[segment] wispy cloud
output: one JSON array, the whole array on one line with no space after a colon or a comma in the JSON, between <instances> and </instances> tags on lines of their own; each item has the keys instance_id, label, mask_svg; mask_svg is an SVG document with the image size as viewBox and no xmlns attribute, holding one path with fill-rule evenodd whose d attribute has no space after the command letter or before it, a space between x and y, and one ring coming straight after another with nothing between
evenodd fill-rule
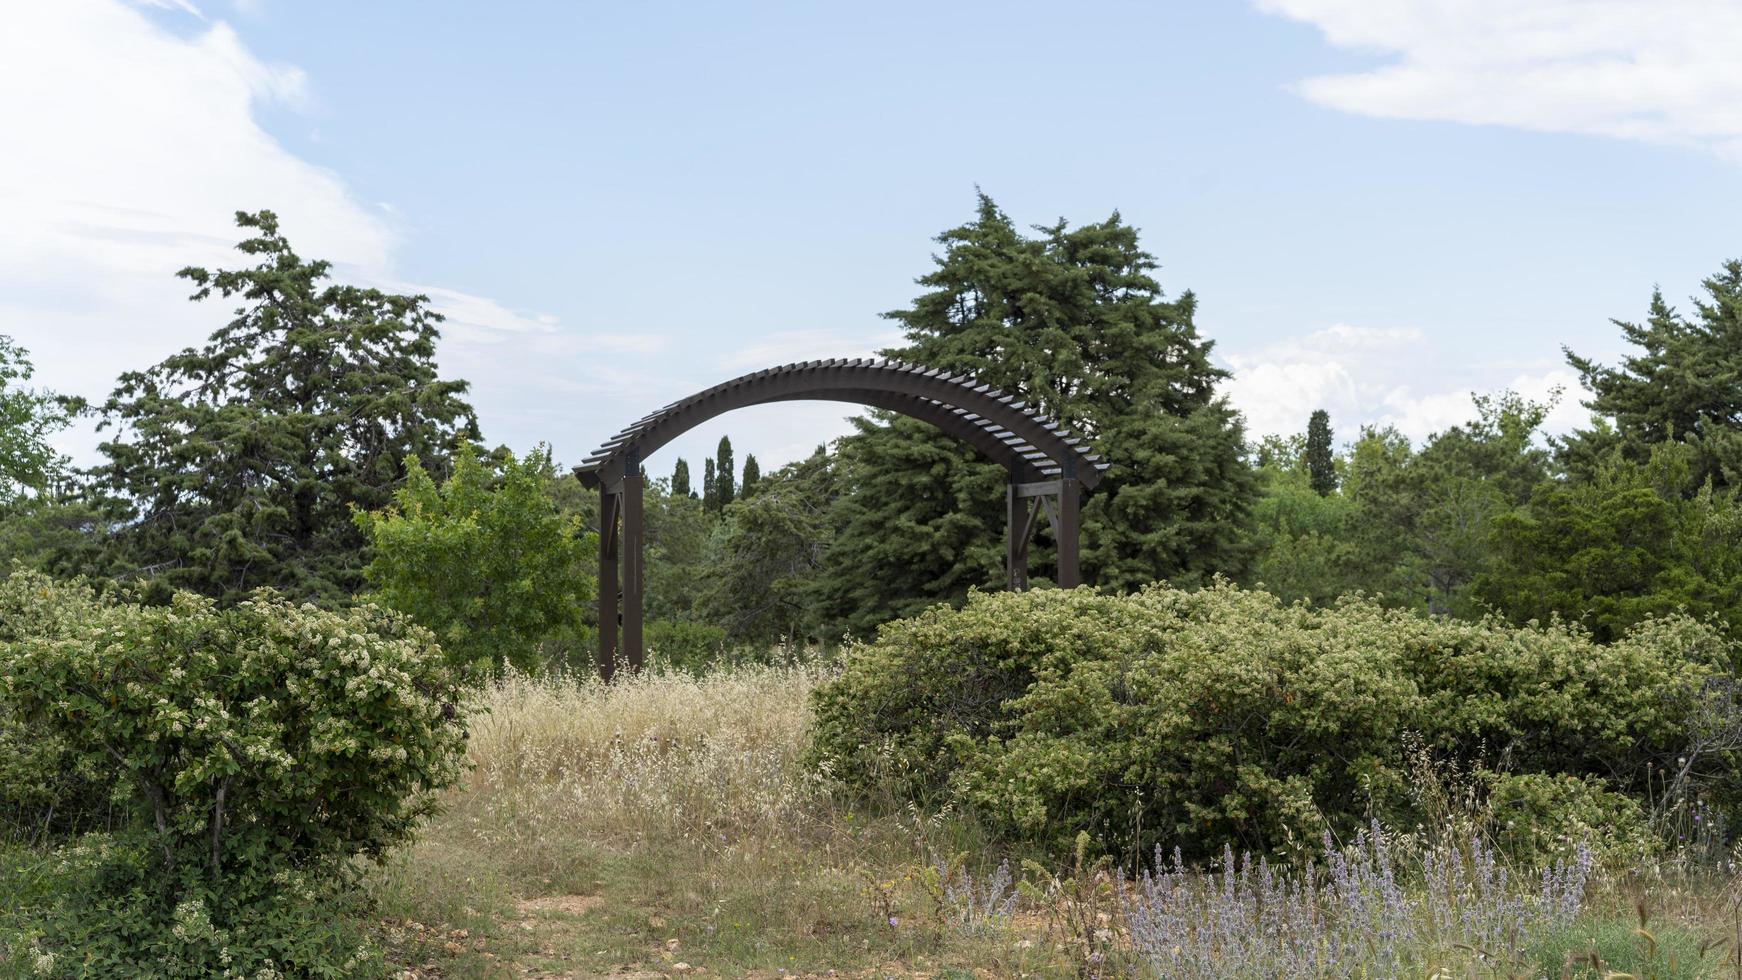
<instances>
[{"instance_id":1,"label":"wispy cloud","mask_svg":"<svg viewBox=\"0 0 1742 980\"><path fill-rule=\"evenodd\" d=\"M405 283L395 269L395 216L357 200L339 176L290 153L258 125L254 114L263 104L302 109L310 102L310 80L296 67L269 64L254 56L230 26L213 22L189 39L161 28L135 4L109 0L59 0L18 6L0 38L0 183L0 330L33 351L42 382L69 393L101 397L122 370L140 367L204 338L227 314L226 306L187 303L188 285L173 276L182 266L234 264L234 210L268 207L278 212L300 253L331 259L347 279L430 295L450 320L443 361L464 359L463 343L486 344L499 337L561 336L555 319L456 290ZM476 383L480 403L520 397L515 380L507 370ZM63 448L87 458L96 440L88 431L70 434ZM155 0L145 5L201 15L197 8L180 0Z\"/></svg>"},{"instance_id":2,"label":"wispy cloud","mask_svg":"<svg viewBox=\"0 0 1742 980\"><path fill-rule=\"evenodd\" d=\"M1378 117L1449 121L1591 135L1704 148L1742 161L1742 3L1730 0L1257 0L1259 8L1317 26L1331 44L1386 56L1390 63L1365 71L1308 78L1298 86L1304 97L1331 108Z\"/></svg>"},{"instance_id":3,"label":"wispy cloud","mask_svg":"<svg viewBox=\"0 0 1742 980\"><path fill-rule=\"evenodd\" d=\"M1545 426L1550 432L1564 432L1583 422L1586 415L1578 403L1579 381L1571 370L1552 361L1524 367L1471 368L1449 377L1444 370L1445 361L1427 335L1413 328L1371 328L1337 324L1302 337L1277 342L1252 350L1224 353L1223 360L1234 376L1224 389L1245 417L1251 437L1302 432L1312 411L1325 408L1341 435L1351 438L1362 425L1392 426L1415 441L1475 417L1471 395L1510 389L1536 401L1547 401L1557 387L1564 393Z\"/></svg>"},{"instance_id":4,"label":"wispy cloud","mask_svg":"<svg viewBox=\"0 0 1742 980\"><path fill-rule=\"evenodd\" d=\"M205 19L204 14L192 3L187 0L131 0L135 5L170 10L178 10L203 20Z\"/></svg>"}]
</instances>

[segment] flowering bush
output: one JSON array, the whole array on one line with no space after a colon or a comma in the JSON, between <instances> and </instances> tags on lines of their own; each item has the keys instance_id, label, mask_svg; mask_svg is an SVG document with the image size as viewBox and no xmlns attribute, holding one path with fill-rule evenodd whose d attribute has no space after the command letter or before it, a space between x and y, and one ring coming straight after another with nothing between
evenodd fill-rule
<instances>
[{"instance_id":1,"label":"flowering bush","mask_svg":"<svg viewBox=\"0 0 1742 980\"><path fill-rule=\"evenodd\" d=\"M848 785L964 803L1009 834L1066 846L1082 830L1130 856L1177 843L1189 857L1211 857L1226 840L1259 851L1316 845L1326 829L1347 840L1374 812L1403 827L1415 823L1403 735L1414 731L1427 752L1468 766L1581 776L1583 786L1642 795L1649 769L1682 759L1714 781L1737 782L1731 757L1717 750L1689 763L1689 691L1731 670L1732 649L1720 634L1686 618L1647 623L1613 644L1598 644L1576 628L1432 619L1352 598L1329 608L1285 604L1267 594L1220 585L1192 593L1156 585L1125 597L1083 590L973 595L963 609L940 607L884 628L875 642L849 651L841 677L818 691L813 758ZM1524 807L1524 793L1505 801Z\"/></svg>"},{"instance_id":2,"label":"flowering bush","mask_svg":"<svg viewBox=\"0 0 1742 980\"><path fill-rule=\"evenodd\" d=\"M430 635L399 615L372 606L333 613L261 593L229 610L186 592L160 607L129 604L23 572L0 583L0 606L25 612L11 620L0 643L0 701L17 724L58 744L101 776L130 819L115 837L66 855L66 874L80 882L47 926L43 942L77 952L80 968L101 973L104 955L131 966L148 949L155 961L185 963L188 975L255 972L267 966L311 972L334 951L307 949L306 922L274 938L265 924L309 918L288 912L326 897L355 856L379 857L432 808L435 793L457 779L465 735L457 712L458 689ZM94 919L112 916L116 907L128 913L93 930Z\"/></svg>"},{"instance_id":3,"label":"flowering bush","mask_svg":"<svg viewBox=\"0 0 1742 980\"><path fill-rule=\"evenodd\" d=\"M7 699L0 695L0 839L39 841L52 833L66 833L106 826L113 816L109 795L109 760L86 757L74 751L58 733L27 725ZM93 600L88 590L78 587L27 587L28 575L0 581L0 647L30 635L40 638L69 636L81 629Z\"/></svg>"}]
</instances>

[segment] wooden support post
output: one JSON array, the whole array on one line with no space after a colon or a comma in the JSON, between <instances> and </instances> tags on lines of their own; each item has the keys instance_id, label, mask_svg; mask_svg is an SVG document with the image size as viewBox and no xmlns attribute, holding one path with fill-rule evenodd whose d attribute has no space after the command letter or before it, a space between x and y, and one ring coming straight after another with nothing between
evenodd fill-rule
<instances>
[{"instance_id":1,"label":"wooden support post","mask_svg":"<svg viewBox=\"0 0 1742 980\"><path fill-rule=\"evenodd\" d=\"M645 651L643 629L644 589L644 554L643 481L638 456L631 454L623 482L622 504L623 523L622 546L623 584L623 652L631 670L638 671L643 668Z\"/></svg>"},{"instance_id":2,"label":"wooden support post","mask_svg":"<svg viewBox=\"0 0 1742 980\"><path fill-rule=\"evenodd\" d=\"M1057 542L1057 583L1060 588L1075 588L1081 584L1079 561L1080 513L1081 483L1067 469L1067 475L1060 480L1055 531Z\"/></svg>"},{"instance_id":3,"label":"wooden support post","mask_svg":"<svg viewBox=\"0 0 1742 980\"><path fill-rule=\"evenodd\" d=\"M609 683L615 673L618 623L618 529L622 493L602 484L600 492L599 561L598 572L598 668L601 679Z\"/></svg>"},{"instance_id":4,"label":"wooden support post","mask_svg":"<svg viewBox=\"0 0 1742 980\"><path fill-rule=\"evenodd\" d=\"M1007 584L1010 591L1020 592L1027 590L1027 549L1031 517L1028 499L1022 495L1020 485L1013 480L1007 487Z\"/></svg>"}]
</instances>

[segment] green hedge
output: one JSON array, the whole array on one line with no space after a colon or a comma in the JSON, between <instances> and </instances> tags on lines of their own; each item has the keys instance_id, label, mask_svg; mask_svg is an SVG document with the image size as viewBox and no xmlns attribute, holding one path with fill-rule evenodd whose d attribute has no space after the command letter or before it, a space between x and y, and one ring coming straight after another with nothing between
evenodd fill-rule
<instances>
[{"instance_id":1,"label":"green hedge","mask_svg":"<svg viewBox=\"0 0 1742 980\"><path fill-rule=\"evenodd\" d=\"M166 606L133 605L33 574L17 573L0 583L0 609L8 614L0 639L0 716L17 737L40 741L53 750L10 761L15 767L73 766L120 814L114 831L64 841L54 854L54 899L35 911L29 949L46 974L158 976L269 975L352 976L367 972L370 957L341 917L356 856L377 858L406 837L460 771L465 733L456 707L460 690L429 633L398 614L370 606L333 613L261 593L229 609L184 592ZM26 807L54 801L54 772L22 772Z\"/></svg>"},{"instance_id":2,"label":"green hedge","mask_svg":"<svg viewBox=\"0 0 1742 980\"><path fill-rule=\"evenodd\" d=\"M1348 833L1375 816L1413 825L1405 733L1414 733L1436 760L1521 773L1566 774L1594 791L1642 794L1651 770L1687 758L1698 721L1714 709L1706 693L1732 675L1734 648L1719 632L1683 617L1647 623L1613 644L1597 644L1577 628L1431 619L1353 598L1329 607L1284 604L1269 594L1220 585L1193 593L1159 586L1121 597L1087 590L976 594L960 610L941 606L883 628L875 642L849 650L841 677L817 692L813 760L851 787L969 808L1010 836L1065 846L1083 829L1124 853L1145 853L1157 843L1211 855L1225 842L1272 850ZM1733 758L1709 754L1692 760L1688 785L1733 798L1737 780Z\"/></svg>"}]
</instances>

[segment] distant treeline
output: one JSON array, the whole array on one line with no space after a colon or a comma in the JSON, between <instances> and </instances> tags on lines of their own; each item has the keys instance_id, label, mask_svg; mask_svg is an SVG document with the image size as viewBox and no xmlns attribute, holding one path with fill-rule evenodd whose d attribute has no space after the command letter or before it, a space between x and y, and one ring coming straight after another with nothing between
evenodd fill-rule
<instances>
[{"instance_id":1,"label":"distant treeline","mask_svg":"<svg viewBox=\"0 0 1742 980\"><path fill-rule=\"evenodd\" d=\"M1577 620L1605 640L1649 615L1681 609L1736 629L1742 616L1742 263L1728 262L1684 315L1653 294L1645 321L1617 323L1635 353L1613 367L1567 352L1592 397L1590 425L1559 439L1539 431L1550 407L1506 392L1475 396L1475 420L1412 444L1393 429L1363 429L1340 446L1324 412L1303 420L1304 434L1251 444L1196 325L1193 294L1165 295L1135 231L1116 214L1098 223L1020 229L984 195L971 221L940 234L937 259L909 307L888 313L906 339L885 355L990 381L1089 437L1113 467L1083 507L1084 580L1120 592L1157 580L1194 588L1218 576L1320 604L1360 591L1393 605L1455 616ZM467 515L434 505L467 447L485 445L463 381L439 376L434 357L440 319L425 298L331 283L328 264L296 255L271 212L241 214L243 269L183 269L197 299L230 303L235 317L202 345L121 377L109 399L93 406L31 388L27 353L0 337L0 563L138 588L148 601L182 588L231 603L263 586L324 606L343 606L392 578L377 552L385 524L355 516L417 509L434 533ZM1003 582L1004 471L923 423L877 411L809 458L764 474L752 455L737 467L727 438L696 481L687 460L651 481L648 499L648 604L653 644L697 656L722 646L869 635L880 624ZM513 505L559 515L572 536L597 529L597 501L543 454L533 456L540 492ZM585 607L593 571L576 550L526 558L552 577L541 605ZM96 465L76 470L48 448L51 434L81 412L97 416L105 439ZM527 620L517 634L564 658L584 644L591 614ZM466 484L474 512L512 477L513 456L502 449L478 457L492 478ZM481 580L450 600L472 609L506 599ZM1033 579L1044 587L1051 553L1043 526ZM431 536L400 536L393 547L434 547ZM414 472L429 485L409 498Z\"/></svg>"}]
</instances>

